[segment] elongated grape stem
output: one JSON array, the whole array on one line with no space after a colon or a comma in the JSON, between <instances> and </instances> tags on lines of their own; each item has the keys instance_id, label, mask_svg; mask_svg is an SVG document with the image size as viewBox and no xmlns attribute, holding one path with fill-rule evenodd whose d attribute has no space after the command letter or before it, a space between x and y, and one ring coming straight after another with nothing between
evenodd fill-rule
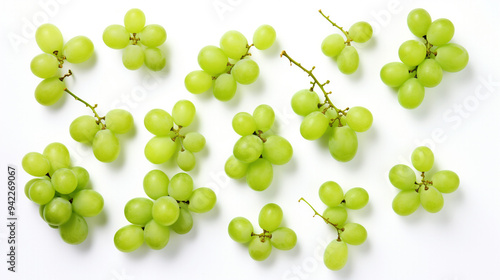
<instances>
[{"instance_id":1,"label":"elongated grape stem","mask_svg":"<svg viewBox=\"0 0 500 280\"><path fill-rule=\"evenodd\" d=\"M67 88L63 90L71 95L76 100L81 102L91 109L94 114L94 116L97 120L96 121L97 124L101 124L105 117L100 117L96 111L95 109L98 105L96 104L93 106L88 103L77 96L69 90Z\"/></svg>"},{"instance_id":2,"label":"elongated grape stem","mask_svg":"<svg viewBox=\"0 0 500 280\"><path fill-rule=\"evenodd\" d=\"M347 31L346 31L341 27L332 21L331 21L329 16L327 16L323 13L321 9L320 8L319 12L322 16L330 22L333 26L337 28L345 35L346 39L347 40L345 42L347 46L350 46L350 43L352 40Z\"/></svg>"},{"instance_id":3,"label":"elongated grape stem","mask_svg":"<svg viewBox=\"0 0 500 280\"><path fill-rule=\"evenodd\" d=\"M253 232L252 231L251 236L258 236L261 240L261 242L265 242L265 238L269 238L270 239L272 238L272 234L268 231L267 230L263 230L263 233L259 234L257 234Z\"/></svg>"},{"instance_id":4,"label":"elongated grape stem","mask_svg":"<svg viewBox=\"0 0 500 280\"><path fill-rule=\"evenodd\" d=\"M315 214L312 216L318 216L322 218L326 223L331 225L337 230L338 236L337 240L341 242L340 233L345 230L344 229L339 227L335 224L334 224L328 220L330 219L324 217L315 210L311 204L302 197L297 201L299 202L303 201L307 204L308 204L310 208L314 211Z\"/></svg>"},{"instance_id":5,"label":"elongated grape stem","mask_svg":"<svg viewBox=\"0 0 500 280\"><path fill-rule=\"evenodd\" d=\"M247 56L251 56L251 53L249 53L251 47L255 45L253 44L249 45L247 45L247 50L245 54L243 55L242 56L239 60L240 60L246 57ZM229 71L228 69L227 74L231 74L231 72L236 63L232 64L228 62L227 65L228 66L230 66ZM217 79L215 78L217 77L213 77L213 80Z\"/></svg>"}]
</instances>

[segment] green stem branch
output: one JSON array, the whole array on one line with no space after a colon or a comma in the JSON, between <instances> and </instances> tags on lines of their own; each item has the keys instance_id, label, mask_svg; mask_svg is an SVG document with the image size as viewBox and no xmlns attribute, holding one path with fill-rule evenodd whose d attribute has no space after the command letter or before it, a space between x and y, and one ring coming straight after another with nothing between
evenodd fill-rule
<instances>
[{"instance_id":1,"label":"green stem branch","mask_svg":"<svg viewBox=\"0 0 500 280\"><path fill-rule=\"evenodd\" d=\"M346 41L345 42L347 46L350 46L350 42L353 41L351 37L350 37L348 32L346 31L341 27L332 21L331 22L330 17L325 15L322 11L323 10L319 10L319 13L326 19L335 27L339 29L345 36L346 37Z\"/></svg>"},{"instance_id":2,"label":"green stem branch","mask_svg":"<svg viewBox=\"0 0 500 280\"><path fill-rule=\"evenodd\" d=\"M243 55L242 56L239 60L243 59L247 56L251 56L251 53L249 52L251 47L255 45L253 44L249 45L247 45L247 50L245 54ZM230 75L233 68L236 63L232 64L228 62L227 66L230 66L229 70L227 71L228 75L229 73Z\"/></svg>"},{"instance_id":3,"label":"green stem branch","mask_svg":"<svg viewBox=\"0 0 500 280\"><path fill-rule=\"evenodd\" d=\"M95 109L98 105L96 104L93 106L88 103L82 99L77 96L69 90L67 88L63 90L71 95L76 100L82 102L87 107L91 109L93 113L95 118L96 118L96 122L97 124L101 124L105 117L100 117L96 111Z\"/></svg>"},{"instance_id":4,"label":"green stem branch","mask_svg":"<svg viewBox=\"0 0 500 280\"><path fill-rule=\"evenodd\" d=\"M302 197L297 201L299 202L304 201L314 212L313 218L314 216L318 216L322 218L326 223L331 225L336 229L338 236L337 240L340 241L341 241L340 234L344 229L340 227L339 228L337 224L333 224L328 218L326 218L317 212L311 204Z\"/></svg>"}]
</instances>

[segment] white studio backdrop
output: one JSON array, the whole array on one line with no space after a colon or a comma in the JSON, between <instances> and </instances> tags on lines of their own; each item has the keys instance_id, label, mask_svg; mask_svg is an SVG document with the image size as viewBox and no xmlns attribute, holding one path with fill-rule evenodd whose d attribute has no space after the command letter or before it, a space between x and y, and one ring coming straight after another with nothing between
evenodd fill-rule
<instances>
[{"instance_id":1,"label":"white studio backdrop","mask_svg":"<svg viewBox=\"0 0 500 280\"><path fill-rule=\"evenodd\" d=\"M500 165L499 101L500 85L497 19L500 5L495 1L411 1L393 0L359 1L250 1L234 0L164 1L101 1L42 0L38 1L2 1L0 10L2 63L1 141L0 236L0 279L91 279L124 280L185 278L192 279L496 279L500 277L497 267L500 262L499 189L496 176ZM152 136L143 126L143 118L150 109L161 108L170 112L176 100L187 99L195 104L198 113L193 127L207 138L207 148L197 158L196 168L190 172L197 187L206 186L214 189L218 197L216 208L208 213L194 215L194 228L186 236L173 233L166 248L157 252L144 246L130 254L120 253L113 245L114 232L127 223L123 213L124 203L135 197L145 197L141 182L148 171L157 168L172 176L181 170L173 164L153 165L143 155L144 146ZM68 98L53 107L40 106L32 94L40 80L30 72L29 63L40 51L34 39L35 28L45 22L57 25L66 39L83 34L94 42L96 52L90 62L70 67L75 74L68 82L68 88L89 102L99 104L98 111L104 113L114 108L128 109L135 118L135 132L120 137L122 152L117 162L107 164L96 161L90 148L71 139L68 126L74 118L91 112L81 104ZM73 165L83 166L90 172L92 187L104 196L105 206L101 216L89 219L89 237L78 247L64 243L56 230L50 228L40 219L37 207L25 197L22 189L31 176L20 170L22 156L31 151L41 151L50 142L62 142L70 150ZM427 90L423 104L415 110L406 110L399 105L394 91L380 82L379 71L384 64L398 60L397 49L402 42L414 38L406 24L407 13L417 7L426 8L434 19L445 17L455 24L455 35L452 41L464 46L470 54L469 64L462 72L445 74L441 85ZM330 80L331 99L341 107L365 106L374 114L374 124L368 132L358 134L359 148L356 157L348 163L337 162L330 155L324 142L303 140L298 131L302 117L294 114L290 106L292 93L309 86L308 75L278 56L282 49L307 68L316 66L315 73L320 81ZM261 73L256 84L239 87L235 98L227 103L218 102L210 93L191 95L182 84L186 74L199 68L196 57L204 45L217 45L222 34L234 28L251 39L254 30L265 22L277 30L276 45L265 51L252 50L252 57L260 66ZM290 163L275 167L273 184L264 192L254 192L241 180L231 180L224 174L224 164L238 137L231 127L231 119L239 111L251 112L260 104L271 104L277 115L274 131L291 142L295 153ZM433 170L450 169L460 176L461 184L457 192L444 196L445 206L438 214L429 214L421 208L410 217L400 217L392 211L391 202L397 191L388 181L388 171L395 164L408 162L413 148L425 144L434 150L436 165ZM323 265L322 256L325 247L336 235L306 204L296 202L303 196L321 212L325 207L318 198L318 187L327 180L337 181L345 190L360 186L370 193L370 202L363 210L349 210L349 220L364 225L369 233L367 243L349 247L349 261L342 271L332 272ZM158 23L167 29L167 68L157 74L145 69L129 72L121 63L121 51L108 48L102 41L102 31L110 24L122 24L126 11L136 6L146 13L146 24ZM297 232L298 244L292 251L274 250L265 262L252 261L245 247L231 240L227 233L227 224L236 216L245 216L257 227L257 217L262 206L270 202L278 203L284 211L284 224ZM324 37L337 31L318 12L320 8L345 28L360 20L371 22L375 36L366 44L355 44L361 58L357 73L348 76L340 73L335 62L321 54L320 46ZM8 272L7 169L8 164L17 166L17 273Z\"/></svg>"}]
</instances>

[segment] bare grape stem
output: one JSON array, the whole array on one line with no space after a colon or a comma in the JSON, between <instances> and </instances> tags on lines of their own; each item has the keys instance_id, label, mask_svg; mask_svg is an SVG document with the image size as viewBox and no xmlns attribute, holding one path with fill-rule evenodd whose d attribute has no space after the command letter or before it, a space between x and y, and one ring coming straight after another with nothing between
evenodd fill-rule
<instances>
[{"instance_id":1,"label":"bare grape stem","mask_svg":"<svg viewBox=\"0 0 500 280\"><path fill-rule=\"evenodd\" d=\"M320 214L315 210L311 204L302 197L297 201L299 202L304 201L314 212L314 213L313 217L318 216L322 218L326 223L332 225L337 231L338 236L337 241L341 241L340 233L343 231L344 231L344 229L339 227L338 226L337 224L333 224L328 218L326 218Z\"/></svg>"},{"instance_id":2,"label":"bare grape stem","mask_svg":"<svg viewBox=\"0 0 500 280\"><path fill-rule=\"evenodd\" d=\"M348 46L350 46L350 42L353 41L348 32L346 31L341 27L332 21L329 16L327 16L323 13L321 9L320 8L319 12L322 16L330 22L333 26L337 28L345 35L346 39L345 44Z\"/></svg>"},{"instance_id":3,"label":"bare grape stem","mask_svg":"<svg viewBox=\"0 0 500 280\"><path fill-rule=\"evenodd\" d=\"M249 45L247 45L247 50L245 54L243 55L242 56L239 60L240 60L246 57L247 56L251 56L251 53L249 53L251 47L255 45L253 44ZM231 72L233 68L236 63L232 64L228 62L227 66L230 66L229 71L228 69L227 74L231 74ZM214 80L217 78L213 77Z\"/></svg>"},{"instance_id":4,"label":"bare grape stem","mask_svg":"<svg viewBox=\"0 0 500 280\"><path fill-rule=\"evenodd\" d=\"M87 107L91 109L96 119L96 123L98 124L102 124L102 121L105 120L105 117L100 117L96 111L95 108L97 108L98 105L96 104L92 106L87 102L77 96L69 90L66 88L65 87L64 91L71 95L74 99L83 103Z\"/></svg>"}]
</instances>

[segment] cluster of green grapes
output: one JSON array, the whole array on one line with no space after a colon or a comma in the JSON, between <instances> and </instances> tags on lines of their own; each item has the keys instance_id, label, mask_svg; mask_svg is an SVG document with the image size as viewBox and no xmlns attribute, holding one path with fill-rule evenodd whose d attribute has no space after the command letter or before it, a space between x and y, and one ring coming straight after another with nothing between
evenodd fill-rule
<instances>
[{"instance_id":1,"label":"cluster of green grapes","mask_svg":"<svg viewBox=\"0 0 500 280\"><path fill-rule=\"evenodd\" d=\"M235 132L242 136L235 144L233 150L233 154L228 159L225 164L225 172L231 178L236 179L240 179L246 176L247 183L253 190L262 191L266 189L271 185L273 177L273 168L272 164L279 165L283 165L290 161L293 154L293 149L290 143L283 137L276 135L268 135L264 133L269 131L274 124L275 114L272 108L268 105L262 104L255 108L253 115L245 112L241 112L235 115L232 121L232 126Z\"/></svg>"},{"instance_id":2,"label":"cluster of green grapes","mask_svg":"<svg viewBox=\"0 0 500 280\"><path fill-rule=\"evenodd\" d=\"M144 121L145 128L155 136L146 143L144 152L146 157L151 163L158 164L165 163L177 152L176 160L179 167L185 171L191 171L195 166L196 160L194 154L201 151L205 147L206 141L203 135L197 132L188 132L181 135L181 129L190 125L194 120L196 109L193 103L187 100L180 100L174 106L172 110L172 115L161 109L153 109L146 114Z\"/></svg>"},{"instance_id":3,"label":"cluster of green grapes","mask_svg":"<svg viewBox=\"0 0 500 280\"><path fill-rule=\"evenodd\" d=\"M380 72L380 76L383 82L388 86L398 88L398 100L401 106L407 109L413 109L418 107L423 101L425 94L425 87L435 87L441 82L443 75L443 70L449 72L457 72L466 67L469 58L468 53L464 47L454 43L449 43L454 34L454 25L450 20L443 18L432 21L428 12L421 8L411 10L407 18L407 25L412 33L423 40L408 40L401 45L398 52L401 62L392 62L384 65Z\"/></svg>"},{"instance_id":4,"label":"cluster of green grapes","mask_svg":"<svg viewBox=\"0 0 500 280\"><path fill-rule=\"evenodd\" d=\"M254 233L254 228L251 222L247 219L243 217L237 217L231 220L228 226L228 232L230 237L235 241L239 243L248 244L249 255L256 261L262 261L268 258L271 253L273 247L280 250L290 250L294 248L297 241L297 237L294 231L287 227L280 227L283 217L283 212L280 206L273 203L268 203L260 211L258 220L259 226L263 229L263 233L259 234Z\"/></svg>"},{"instance_id":5,"label":"cluster of green grapes","mask_svg":"<svg viewBox=\"0 0 500 280\"><path fill-rule=\"evenodd\" d=\"M88 226L84 217L92 217L97 215L102 211L104 204L103 197L97 192L90 189L88 185L89 179L89 173L82 167L76 166L71 168L69 151L63 144L55 142L46 146L43 153L31 152L25 155L22 160L22 167L29 174L39 178L34 178L27 182L24 190L26 197L40 206L40 216L48 225L54 228L58 228L61 238L67 243L76 245L81 243L87 238L88 232Z\"/></svg>"},{"instance_id":6,"label":"cluster of green grapes","mask_svg":"<svg viewBox=\"0 0 500 280\"><path fill-rule=\"evenodd\" d=\"M102 37L105 44L112 49L123 49L122 60L124 66L130 70L137 70L144 64L149 69L155 71L160 71L166 66L166 58L164 52L159 48L166 40L167 35L165 29L161 26L157 24L153 24L145 25L146 20L145 15L140 9L134 8L126 13L124 19L124 26L116 24L108 26L104 31Z\"/></svg>"},{"instance_id":7,"label":"cluster of green grapes","mask_svg":"<svg viewBox=\"0 0 500 280\"><path fill-rule=\"evenodd\" d=\"M227 101L233 98L237 89L237 83L245 85L251 84L256 81L259 75L259 67L257 63L249 57L251 55L248 50L253 46L260 50L265 50L272 46L276 38L276 33L273 27L269 25L262 25L254 32L253 39L253 44L249 45L247 40L243 34L237 31L233 30L227 32L220 38L220 48L216 46L210 45L203 47L198 54L198 63L202 70L196 70L189 73L185 79L185 85L187 90L194 94L200 94L207 91L213 86L213 93L216 98L221 101Z\"/></svg>"},{"instance_id":8,"label":"cluster of green grapes","mask_svg":"<svg viewBox=\"0 0 500 280\"><path fill-rule=\"evenodd\" d=\"M149 198L144 198L140 197L134 198L127 202L124 209L125 217L131 224L123 227L118 230L114 237L114 243L117 249L123 252L131 252L137 249L145 242L151 249L160 250L166 246L170 237L170 229L179 234L186 234L193 228L193 220L191 212L198 213L204 213L209 211L215 206L216 200L216 195L211 189L204 187L194 189L193 179L187 173L179 173L175 175L170 179L162 170L152 170L145 175L143 182L144 191Z\"/></svg>"},{"instance_id":9,"label":"cluster of green grapes","mask_svg":"<svg viewBox=\"0 0 500 280\"><path fill-rule=\"evenodd\" d=\"M392 185L401 190L394 199L392 205L393 211L399 215L406 216L415 212L421 204L424 209L432 214L438 212L443 208L444 202L442 193L452 193L459 187L460 181L458 176L455 172L448 170L439 171L432 175L431 181L425 179L425 172L429 171L433 167L434 159L434 154L428 147L420 146L415 149L411 156L411 160L413 167L421 173L421 181L417 182L416 174L409 166L402 164L398 164L392 167L389 173L389 178Z\"/></svg>"},{"instance_id":10,"label":"cluster of green grapes","mask_svg":"<svg viewBox=\"0 0 500 280\"><path fill-rule=\"evenodd\" d=\"M331 24L342 32L346 38L345 39L338 33L329 35L322 41L321 48L324 55L332 58L336 58L338 69L345 74L351 74L355 72L359 65L359 56L357 50L351 44L351 42L364 43L368 41L372 36L373 30L370 24L363 21L357 22L350 27L348 31L346 31L335 23L330 20L329 16L324 15L320 9L319 11L322 16L326 18Z\"/></svg>"}]
</instances>

